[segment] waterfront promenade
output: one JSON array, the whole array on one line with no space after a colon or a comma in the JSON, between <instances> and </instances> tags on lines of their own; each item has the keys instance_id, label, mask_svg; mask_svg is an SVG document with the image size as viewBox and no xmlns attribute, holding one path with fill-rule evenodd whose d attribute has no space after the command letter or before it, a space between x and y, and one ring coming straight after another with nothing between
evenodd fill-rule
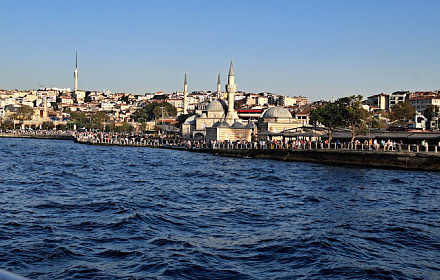
<instances>
[{"instance_id":1,"label":"waterfront promenade","mask_svg":"<svg viewBox=\"0 0 440 280\"><path fill-rule=\"evenodd\" d=\"M259 141L248 142L244 141L217 141L210 143L200 140L184 140L176 136L156 135L133 133L129 134L111 133L35 131L31 132L15 131L3 131L0 135L2 137L72 140L80 144L155 148L168 149L176 149L197 152L204 152L219 156L281 160L286 161L298 161L322 163L336 165L351 165L363 167L390 168L436 171L440 171L440 147L435 144L428 145L426 142L422 145L397 143L393 142L384 143L370 142L366 141L362 143L358 141L353 144L336 141L332 143L325 141Z\"/></svg>"}]
</instances>

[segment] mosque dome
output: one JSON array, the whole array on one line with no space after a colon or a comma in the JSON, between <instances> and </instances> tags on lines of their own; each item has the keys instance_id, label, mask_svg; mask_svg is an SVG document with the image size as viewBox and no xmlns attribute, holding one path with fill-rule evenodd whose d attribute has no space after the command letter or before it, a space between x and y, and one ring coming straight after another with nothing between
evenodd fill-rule
<instances>
[{"instance_id":1,"label":"mosque dome","mask_svg":"<svg viewBox=\"0 0 440 280\"><path fill-rule=\"evenodd\" d=\"M244 127L246 128L253 129L255 127L254 123L250 122Z\"/></svg>"},{"instance_id":2,"label":"mosque dome","mask_svg":"<svg viewBox=\"0 0 440 280\"><path fill-rule=\"evenodd\" d=\"M227 122L221 121L223 122L218 122L212 125L214 126L211 127L230 127L230 126Z\"/></svg>"},{"instance_id":3,"label":"mosque dome","mask_svg":"<svg viewBox=\"0 0 440 280\"><path fill-rule=\"evenodd\" d=\"M227 110L227 106L225 102L222 100L215 100L207 105L206 110L207 111L223 111Z\"/></svg>"},{"instance_id":4,"label":"mosque dome","mask_svg":"<svg viewBox=\"0 0 440 280\"><path fill-rule=\"evenodd\" d=\"M245 128L245 126L240 122L236 122L230 127L235 128Z\"/></svg>"},{"instance_id":5,"label":"mosque dome","mask_svg":"<svg viewBox=\"0 0 440 280\"><path fill-rule=\"evenodd\" d=\"M265 111L262 117L263 118L292 118L292 116L291 114L286 108L282 107L272 107Z\"/></svg>"},{"instance_id":6,"label":"mosque dome","mask_svg":"<svg viewBox=\"0 0 440 280\"><path fill-rule=\"evenodd\" d=\"M195 120L197 116L195 115L189 117L185 120L184 124L195 124Z\"/></svg>"}]
</instances>

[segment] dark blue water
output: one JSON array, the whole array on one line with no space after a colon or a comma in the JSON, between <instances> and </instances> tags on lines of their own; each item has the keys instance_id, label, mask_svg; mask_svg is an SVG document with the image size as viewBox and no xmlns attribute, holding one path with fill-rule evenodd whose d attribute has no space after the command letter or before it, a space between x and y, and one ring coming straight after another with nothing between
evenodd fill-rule
<instances>
[{"instance_id":1,"label":"dark blue water","mask_svg":"<svg viewBox=\"0 0 440 280\"><path fill-rule=\"evenodd\" d=\"M336 167L317 164L229 158L179 151L142 148L107 147L81 145L68 141L16 139L0 139L0 268L34 279L440 279L440 173Z\"/></svg>"}]
</instances>

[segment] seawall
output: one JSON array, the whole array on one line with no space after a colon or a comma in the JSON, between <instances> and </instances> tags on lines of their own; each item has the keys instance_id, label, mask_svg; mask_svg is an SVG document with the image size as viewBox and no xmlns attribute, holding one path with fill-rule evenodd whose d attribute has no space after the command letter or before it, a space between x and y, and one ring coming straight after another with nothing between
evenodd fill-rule
<instances>
[{"instance_id":1,"label":"seawall","mask_svg":"<svg viewBox=\"0 0 440 280\"><path fill-rule=\"evenodd\" d=\"M223 149L219 150L212 150L211 153L215 155L222 156L261 159L270 159L287 161L313 162L334 165L357 166L362 167L385 168L391 168L417 170L434 171L440 171L440 154L430 153L423 153L387 151L368 151L346 150L285 150L281 149L277 150L260 150L256 149L244 150L232 150Z\"/></svg>"},{"instance_id":2,"label":"seawall","mask_svg":"<svg viewBox=\"0 0 440 280\"><path fill-rule=\"evenodd\" d=\"M309 149L290 150L284 149L210 149L204 148L200 149L196 148L190 149L183 147L156 145L147 145L139 143L95 143L82 141L69 134L23 134L1 133L0 137L17 138L51 139L64 140L73 140L77 143L81 144L119 146L146 147L151 148L172 149L193 152L199 152L210 153L217 156L237 157L242 158L267 159L286 161L313 162L338 166L354 166L372 168L390 168L414 170L429 171L440 171L440 153L429 152L385 151L350 150L320 149L319 150Z\"/></svg>"},{"instance_id":3,"label":"seawall","mask_svg":"<svg viewBox=\"0 0 440 280\"><path fill-rule=\"evenodd\" d=\"M19 133L15 134L9 133L0 133L0 137L7 138L25 138L40 139L44 139L63 140L75 140L75 137L71 135L63 134L25 134Z\"/></svg>"}]
</instances>

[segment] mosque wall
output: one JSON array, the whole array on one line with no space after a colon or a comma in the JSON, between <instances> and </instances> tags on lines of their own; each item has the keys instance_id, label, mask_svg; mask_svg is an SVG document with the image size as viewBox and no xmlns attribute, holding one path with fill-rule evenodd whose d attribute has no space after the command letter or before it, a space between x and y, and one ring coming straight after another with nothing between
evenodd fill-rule
<instances>
[{"instance_id":1,"label":"mosque wall","mask_svg":"<svg viewBox=\"0 0 440 280\"><path fill-rule=\"evenodd\" d=\"M251 141L251 129L231 128L217 128L220 130L219 134L220 140L238 141L236 140L244 141Z\"/></svg>"}]
</instances>

